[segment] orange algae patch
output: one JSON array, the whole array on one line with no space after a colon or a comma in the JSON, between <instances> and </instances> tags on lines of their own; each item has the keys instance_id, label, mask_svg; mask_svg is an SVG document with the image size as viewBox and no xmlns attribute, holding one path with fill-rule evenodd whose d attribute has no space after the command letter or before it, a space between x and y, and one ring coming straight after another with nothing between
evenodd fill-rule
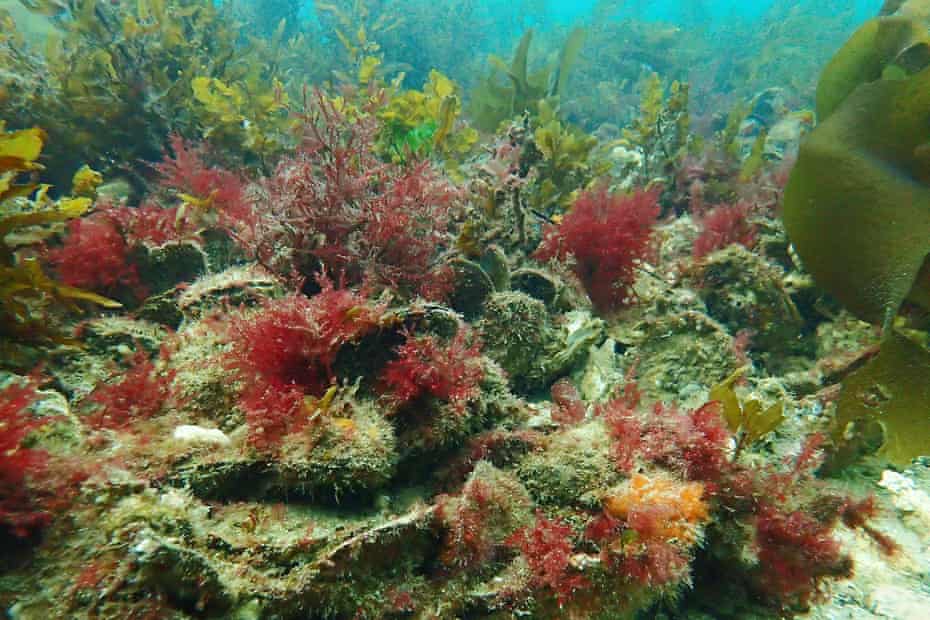
<instances>
[{"instance_id":1,"label":"orange algae patch","mask_svg":"<svg viewBox=\"0 0 930 620\"><path fill-rule=\"evenodd\" d=\"M643 474L634 474L628 484L604 499L605 512L612 517L626 521L631 526L644 538L669 540L674 539L688 543L696 542L698 526L709 520L708 504L703 500L704 486L701 482L681 482L663 477L648 477Z\"/></svg>"}]
</instances>

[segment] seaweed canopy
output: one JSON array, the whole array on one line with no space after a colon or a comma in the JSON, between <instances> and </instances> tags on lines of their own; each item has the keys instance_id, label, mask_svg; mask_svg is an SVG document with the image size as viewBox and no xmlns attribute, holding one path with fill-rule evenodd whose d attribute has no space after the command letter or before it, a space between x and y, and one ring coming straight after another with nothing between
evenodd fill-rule
<instances>
[{"instance_id":1,"label":"seaweed canopy","mask_svg":"<svg viewBox=\"0 0 930 620\"><path fill-rule=\"evenodd\" d=\"M103 2L96 0L67 0L67 13L58 18L45 46L15 50L16 56L30 57L32 64L25 73L42 87L27 83L19 91L29 90L29 97L17 93L3 114L21 126L41 125L52 137L44 156L51 164L49 178L57 185L65 185L68 174L85 162L104 170L117 166L140 186L148 170L143 162L157 160L167 145L167 136L175 133L188 137L204 134L225 158L232 161L263 161L291 143L292 122L283 106L287 103L279 78L283 76L282 63L295 59L297 38L284 40L284 26L268 39L240 37L239 28L230 15L230 3L215 3L211 0L134 0L126 2ZM39 12L53 2L22 2L26 7Z\"/></svg>"},{"instance_id":2,"label":"seaweed canopy","mask_svg":"<svg viewBox=\"0 0 930 620\"><path fill-rule=\"evenodd\" d=\"M877 419L885 431L884 455L897 463L907 463L912 457L930 453L930 351L893 327L903 307L930 311L930 178L930 47L924 25L905 17L882 17L866 23L827 65L818 87L817 105L821 123L802 145L785 194L785 226L804 264L818 282L860 318L885 326L881 354L846 380L838 407L837 441L851 435L864 420Z\"/></svg>"},{"instance_id":3,"label":"seaweed canopy","mask_svg":"<svg viewBox=\"0 0 930 620\"><path fill-rule=\"evenodd\" d=\"M523 36L509 65L499 57L493 55L489 57L492 71L479 84L472 96L471 114L476 126L483 131L494 132L502 122L526 111L535 114L541 101L560 95L570 69L576 60L584 42L585 30L576 27L569 35L561 52L558 64L554 67L546 66L531 73L529 69L528 54L534 31L529 29Z\"/></svg>"},{"instance_id":4,"label":"seaweed canopy","mask_svg":"<svg viewBox=\"0 0 930 620\"><path fill-rule=\"evenodd\" d=\"M46 276L36 258L18 259L11 238L14 232L21 235L20 243L27 244L32 240L40 240L42 236L24 234L30 227L68 220L82 215L92 206L89 198L66 198L53 202L46 196L49 186L32 183L17 183L17 178L23 173L41 170L42 166L37 162L45 143L46 135L42 130L36 128L6 133L4 124L0 121L0 357L8 361L13 359L11 343L17 341L44 339L59 339L49 328L42 311L52 304L78 310L80 302L89 302L105 307L120 307L119 303L91 292L58 283ZM26 199L34 194L32 201Z\"/></svg>"}]
</instances>

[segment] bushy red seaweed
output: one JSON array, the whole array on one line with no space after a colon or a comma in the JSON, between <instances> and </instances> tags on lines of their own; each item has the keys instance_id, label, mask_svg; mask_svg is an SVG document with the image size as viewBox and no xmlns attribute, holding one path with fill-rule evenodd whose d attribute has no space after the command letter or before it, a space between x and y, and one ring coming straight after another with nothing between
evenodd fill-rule
<instances>
[{"instance_id":1,"label":"bushy red seaweed","mask_svg":"<svg viewBox=\"0 0 930 620\"><path fill-rule=\"evenodd\" d=\"M31 492L30 483L34 478L44 476L47 468L47 453L39 449L24 447L23 442L30 433L49 423L53 419L35 417L28 409L37 398L35 382L29 381L25 383L10 383L0 391L0 530L5 530L19 537L25 537L46 526L52 517Z\"/></svg>"},{"instance_id":2,"label":"bushy red seaweed","mask_svg":"<svg viewBox=\"0 0 930 620\"><path fill-rule=\"evenodd\" d=\"M123 289L127 289L140 299L147 294L131 254L133 247L138 245L155 246L197 239L203 229L211 227L228 230L238 238L246 238L254 222L252 207L246 197L244 180L234 172L206 166L201 151L175 135L171 141L174 157L166 157L163 162L154 166L161 176L161 187L175 193L182 203L193 201L196 205L166 207L154 200L148 200L138 207L101 203L91 215L69 221L66 235L61 246L48 252L47 258L63 282L69 285L111 295Z\"/></svg>"},{"instance_id":3,"label":"bushy red seaweed","mask_svg":"<svg viewBox=\"0 0 930 620\"><path fill-rule=\"evenodd\" d=\"M585 526L585 538L599 545L601 562L614 574L625 581L649 587L658 587L672 583L687 573L688 558L666 540L652 534L661 520L667 516L659 507L648 506L630 514L628 519L621 521L604 511L597 515ZM623 538L625 532L634 532L636 544L618 544Z\"/></svg>"},{"instance_id":4,"label":"bushy red seaweed","mask_svg":"<svg viewBox=\"0 0 930 620\"><path fill-rule=\"evenodd\" d=\"M233 345L228 362L244 383L241 401L250 430L250 443L261 450L275 447L285 435L300 428L297 418L305 395L321 397L335 379L332 366L341 347L376 329L385 305L370 303L363 294L347 289L337 289L326 277L319 280L322 290L311 298L296 293L283 298L267 301L254 312L237 317L229 327Z\"/></svg>"},{"instance_id":5,"label":"bushy red seaweed","mask_svg":"<svg viewBox=\"0 0 930 620\"><path fill-rule=\"evenodd\" d=\"M171 243L196 240L202 227L195 219L192 213L181 214L178 207L165 207L153 201L147 201L137 207L122 205L105 207L100 211L116 223L127 243L132 246L141 245L156 247Z\"/></svg>"},{"instance_id":6,"label":"bushy red seaweed","mask_svg":"<svg viewBox=\"0 0 930 620\"><path fill-rule=\"evenodd\" d=\"M428 162L400 165L381 162L375 154L377 123L370 115L349 119L322 96L317 101L316 114L306 122L304 147L294 156L281 161L272 176L263 182L268 204L254 225L252 251L265 265L282 274L310 276L322 268L331 273L341 274L351 283L366 281L379 286L392 287L407 293L436 296L448 291L451 272L440 263L441 252L451 245L450 223L461 201L459 192Z\"/></svg>"},{"instance_id":7,"label":"bushy red seaweed","mask_svg":"<svg viewBox=\"0 0 930 620\"><path fill-rule=\"evenodd\" d=\"M310 417L309 412L304 410L305 394L299 386L259 382L245 386L240 398L240 405L245 413L245 418L249 429L248 444L262 452L274 451L280 444L283 438L291 434L299 432L307 426Z\"/></svg>"},{"instance_id":8,"label":"bushy red seaweed","mask_svg":"<svg viewBox=\"0 0 930 620\"><path fill-rule=\"evenodd\" d=\"M519 528L514 522L516 514L528 508L530 500L525 491L516 481L491 469L482 471L476 469L457 496L441 495L436 498L435 520L442 533L442 547L440 559L447 568L454 570L480 570L498 558L507 546L507 539Z\"/></svg>"},{"instance_id":9,"label":"bushy red seaweed","mask_svg":"<svg viewBox=\"0 0 930 620\"><path fill-rule=\"evenodd\" d=\"M637 413L637 408L641 400L641 394L632 378L632 369L625 380L622 393L604 403L599 404L594 408L595 415L602 418L607 426L612 440L611 452L616 466L620 471L627 473L631 472L637 457L643 449L643 425Z\"/></svg>"},{"instance_id":10,"label":"bushy red seaweed","mask_svg":"<svg viewBox=\"0 0 930 620\"><path fill-rule=\"evenodd\" d=\"M490 534L486 521L495 512L503 513L508 509L509 503L492 484L474 477L465 486L460 497L440 496L437 500L437 518L445 528L443 563L450 568L468 568L478 566L491 560L497 551L497 542Z\"/></svg>"},{"instance_id":11,"label":"bushy red seaweed","mask_svg":"<svg viewBox=\"0 0 930 620\"><path fill-rule=\"evenodd\" d=\"M586 407L577 389L570 380L563 378L555 382L550 389L553 406L551 417L556 422L562 425L574 425L579 423L584 419L586 412Z\"/></svg>"},{"instance_id":12,"label":"bushy red seaweed","mask_svg":"<svg viewBox=\"0 0 930 620\"><path fill-rule=\"evenodd\" d=\"M887 556L892 556L897 554L899 550L898 544L887 535L879 531L869 523L879 515L879 509L874 496L869 496L861 500L857 500L850 498L845 499L839 512L842 523L852 529L859 529L866 533L876 543L883 554Z\"/></svg>"},{"instance_id":13,"label":"bushy red seaweed","mask_svg":"<svg viewBox=\"0 0 930 620\"><path fill-rule=\"evenodd\" d=\"M61 246L48 251L47 258L62 282L70 286L91 290L112 296L125 288L141 299L147 295L136 266L131 259L129 246L117 224L105 211L69 221L66 235Z\"/></svg>"},{"instance_id":14,"label":"bushy red seaweed","mask_svg":"<svg viewBox=\"0 0 930 620\"><path fill-rule=\"evenodd\" d=\"M824 579L849 576L852 564L833 535L839 522L868 534L885 554L893 554L897 547L891 539L870 525L877 512L873 499L857 500L825 493L813 474L821 462L822 435L814 434L803 443L797 456L776 471L770 467L752 468L733 460L732 435L723 419L719 403L712 402L693 410L684 412L672 406L657 404L647 411L639 409L639 391L628 382L623 394L595 407L595 414L603 418L612 438L615 467L628 474L637 467L659 467L676 472L683 479L702 484L708 497L724 508L725 521L733 521L732 527L749 527L755 532L751 542L756 555L755 581L776 607L785 608L808 605L821 591ZM628 552L614 557L616 571L631 579L653 586L668 582L685 569L689 560L660 539L649 535L656 524L669 521L656 506L646 506L630 512L622 522L605 513L591 520L585 537L605 547L620 537L624 527L636 532L640 547L624 547Z\"/></svg>"},{"instance_id":15,"label":"bushy red seaweed","mask_svg":"<svg viewBox=\"0 0 930 620\"><path fill-rule=\"evenodd\" d=\"M85 400L95 408L83 419L92 428L123 429L138 421L152 418L161 412L170 392L170 386L175 373L171 370L160 369L145 350L140 349L133 356L126 370L118 372L108 381L98 384Z\"/></svg>"},{"instance_id":16,"label":"bushy red seaweed","mask_svg":"<svg viewBox=\"0 0 930 620\"><path fill-rule=\"evenodd\" d=\"M732 436L723 419L719 403L710 402L683 415L679 415L675 427L677 432L674 438L674 447L679 456L685 478L715 484L729 471L730 461L728 455L728 447Z\"/></svg>"},{"instance_id":17,"label":"bushy red seaweed","mask_svg":"<svg viewBox=\"0 0 930 620\"><path fill-rule=\"evenodd\" d=\"M217 214L217 222L220 227L238 231L254 224L254 216L252 206L246 198L245 183L241 176L229 170L210 166L204 161L204 150L191 144L176 133L170 137L171 154L166 154L163 161L153 166L160 175L160 186L179 195L183 194L199 201Z\"/></svg>"},{"instance_id":18,"label":"bushy red seaweed","mask_svg":"<svg viewBox=\"0 0 930 620\"><path fill-rule=\"evenodd\" d=\"M560 604L567 602L576 592L589 586L588 581L581 575L576 573L571 566L571 559L574 552L573 537L574 533L571 527L560 519L551 519L537 511L536 520L532 527L521 528L507 540L507 544L519 550L526 561L532 575L530 586L534 589L547 590L555 594Z\"/></svg>"},{"instance_id":19,"label":"bushy red seaweed","mask_svg":"<svg viewBox=\"0 0 930 620\"><path fill-rule=\"evenodd\" d=\"M757 234L757 227L750 223L748 219L754 208L749 202L738 202L732 205L720 205L695 218L702 231L693 243L692 254L695 259L700 259L714 251L724 248L732 244L739 244L751 249L755 245Z\"/></svg>"},{"instance_id":20,"label":"bushy red seaweed","mask_svg":"<svg viewBox=\"0 0 930 620\"><path fill-rule=\"evenodd\" d=\"M649 540L641 545L635 552L622 556L615 570L626 579L644 586L659 587L679 581L687 571L689 560L681 552L668 542L656 540Z\"/></svg>"},{"instance_id":21,"label":"bushy red seaweed","mask_svg":"<svg viewBox=\"0 0 930 620\"><path fill-rule=\"evenodd\" d=\"M755 521L757 554L761 576L759 581L767 591L780 599L787 600L795 599L802 605L806 605L817 595L821 581L826 577L849 577L852 572L852 563L850 558L841 552L839 543L831 536L835 523L820 521L810 514L798 510L786 511L765 503L758 512Z\"/></svg>"},{"instance_id":22,"label":"bushy red seaweed","mask_svg":"<svg viewBox=\"0 0 930 620\"><path fill-rule=\"evenodd\" d=\"M768 594L782 607L806 607L821 594L823 579L849 577L852 572L852 560L842 549L833 533L840 522L849 528L861 530L875 541L881 551L889 556L897 552L897 546L890 538L873 527L870 522L878 513L873 497L857 501L851 497L825 493L814 478L814 472L821 462L820 448L824 438L816 433L805 441L798 455L784 472L755 471L752 494L753 500L746 516L754 523L759 588Z\"/></svg>"},{"instance_id":23,"label":"bushy red seaweed","mask_svg":"<svg viewBox=\"0 0 930 620\"><path fill-rule=\"evenodd\" d=\"M574 261L574 271L584 286L596 309L604 314L615 311L629 304L633 296L632 288L636 275L635 269L638 262L647 258L652 248L651 237L660 209L658 202L660 191L655 189L626 194L612 193L603 187L582 193L558 226L551 226L545 231L543 241L534 256L540 260L556 259L564 261L571 257Z\"/></svg>"},{"instance_id":24,"label":"bushy red seaweed","mask_svg":"<svg viewBox=\"0 0 930 620\"><path fill-rule=\"evenodd\" d=\"M453 404L458 411L463 412L468 401L476 397L480 391L480 383L484 376L479 343L465 328L460 328L453 338L445 342L433 335L413 336L397 348L397 357L386 365L381 378L383 386L400 405L406 404L425 396L430 396Z\"/></svg>"}]
</instances>

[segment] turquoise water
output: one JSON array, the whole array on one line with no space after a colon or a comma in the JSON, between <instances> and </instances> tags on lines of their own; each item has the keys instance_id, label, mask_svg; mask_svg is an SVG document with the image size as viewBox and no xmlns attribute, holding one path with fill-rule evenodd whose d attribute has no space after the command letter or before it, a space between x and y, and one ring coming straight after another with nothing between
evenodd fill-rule
<instances>
[{"instance_id":1,"label":"turquoise water","mask_svg":"<svg viewBox=\"0 0 930 620\"><path fill-rule=\"evenodd\" d=\"M543 0L535 2L515 2L496 0L486 0L475 4L492 15L502 16L526 6L532 8L533 12L541 17L542 25L573 22L590 18L593 9L598 5L616 7L609 13L616 17L635 17L641 19L705 25L736 18L753 19L763 16L778 0L755 0L748 2L741 0L688 0L675 2L671 0L616 0L609 2L594 0ZM855 8L858 15L864 17L874 14L882 4L882 0L855 0L844 4ZM303 7L306 12L312 14L315 8L312 0ZM401 1L394 4L402 6L416 3Z\"/></svg>"},{"instance_id":2,"label":"turquoise water","mask_svg":"<svg viewBox=\"0 0 930 620\"><path fill-rule=\"evenodd\" d=\"M610 66L632 62L646 48L660 45L666 47L666 57L649 57L643 65L669 77L703 82L710 73L742 73L757 78L796 63L804 66L769 78L773 83L793 79L810 84L811 74L855 27L879 9L882 0L839 0L790 2L777 0L753 2L694 0L689 2L608 0L573 2L538 0L453 0L441 3L417 0L359 3L373 15L389 15L400 20L399 25L380 39L386 59L405 70L409 85L423 83L432 67L469 86L479 77L488 54L507 58L524 32L531 27L537 31L536 53L529 55L531 68L551 58L571 27L584 26L590 35L581 57L598 61L577 71L603 82L609 72L626 71ZM338 20L324 7L337 5L346 14L353 12L352 2L317 4L301 4L302 28L331 47L339 47L332 30ZM258 16L278 14L287 1L269 0L254 2L243 0L239 6L248 7ZM661 43L645 40L651 37L664 38ZM681 28L678 33L663 28Z\"/></svg>"},{"instance_id":3,"label":"turquoise water","mask_svg":"<svg viewBox=\"0 0 930 620\"><path fill-rule=\"evenodd\" d=\"M616 2L618 9L614 14L618 16L633 16L644 19L666 21L677 23L695 23L703 22L709 24L733 18L743 18L752 19L760 17L775 4L775 0L756 0L749 2L742 0L693 0L689 1L643 0L636 0L625 2ZM578 2L548 2L547 7L548 15L555 21L569 21L585 18L598 2L587 0ZM881 0L856 0L847 4L855 5L857 12L862 16L874 14L881 5Z\"/></svg>"}]
</instances>

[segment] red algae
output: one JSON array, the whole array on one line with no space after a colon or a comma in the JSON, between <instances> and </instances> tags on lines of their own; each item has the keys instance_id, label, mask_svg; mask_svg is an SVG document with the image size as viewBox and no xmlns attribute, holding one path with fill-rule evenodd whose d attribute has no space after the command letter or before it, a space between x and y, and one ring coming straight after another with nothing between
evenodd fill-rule
<instances>
[{"instance_id":1,"label":"red algae","mask_svg":"<svg viewBox=\"0 0 930 620\"><path fill-rule=\"evenodd\" d=\"M535 256L539 260L559 259L563 261L570 257L575 261L574 270L598 311L608 313L630 304L637 263L646 259L652 250L651 237L660 209L658 202L659 190L641 191L628 195L609 193L605 187L582 193L558 226L550 226Z\"/></svg>"},{"instance_id":2,"label":"red algae","mask_svg":"<svg viewBox=\"0 0 930 620\"><path fill-rule=\"evenodd\" d=\"M87 217L70 221L63 245L49 251L47 258L63 282L68 285L110 295L126 288L139 298L144 298L147 293L138 271L130 257L130 248L116 224L104 211Z\"/></svg>"},{"instance_id":3,"label":"red algae","mask_svg":"<svg viewBox=\"0 0 930 620\"><path fill-rule=\"evenodd\" d=\"M428 396L452 403L458 411L464 411L465 406L480 393L480 382L484 375L480 354L480 342L463 327L450 341L444 343L432 336L408 337L407 341L396 350L397 357L385 366L381 379L385 389L398 404L403 406L424 396Z\"/></svg>"},{"instance_id":4,"label":"red algae","mask_svg":"<svg viewBox=\"0 0 930 620\"><path fill-rule=\"evenodd\" d=\"M37 398L35 382L28 382L24 384L9 384L0 391L0 527L18 537L25 537L43 528L50 522L52 515L44 509L30 485L33 478L45 476L48 456L44 450L26 447L24 443L29 434L45 426L54 420L35 417L29 408Z\"/></svg>"}]
</instances>

